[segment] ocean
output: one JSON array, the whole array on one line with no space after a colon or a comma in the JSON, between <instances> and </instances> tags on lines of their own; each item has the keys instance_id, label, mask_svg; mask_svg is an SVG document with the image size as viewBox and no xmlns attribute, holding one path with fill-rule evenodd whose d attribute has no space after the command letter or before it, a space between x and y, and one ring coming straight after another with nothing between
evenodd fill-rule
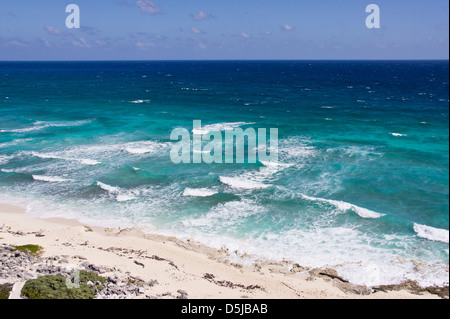
<instances>
[{"instance_id":1,"label":"ocean","mask_svg":"<svg viewBox=\"0 0 450 319\"><path fill-rule=\"evenodd\" d=\"M449 239L449 61L195 61L137 62L0 62L0 202L24 206L32 216L74 218L91 225L111 227L139 227L148 232L195 240L213 247L229 249L232 261L250 264L262 257L289 261L310 267L333 267L350 282L367 285L394 284L411 278L423 286L448 285ZM174 164L170 159L170 150L176 142L169 138L175 128L193 129L193 120L201 120L207 130L224 132L236 128L277 128L279 132L279 162L217 164Z\"/></svg>"}]
</instances>

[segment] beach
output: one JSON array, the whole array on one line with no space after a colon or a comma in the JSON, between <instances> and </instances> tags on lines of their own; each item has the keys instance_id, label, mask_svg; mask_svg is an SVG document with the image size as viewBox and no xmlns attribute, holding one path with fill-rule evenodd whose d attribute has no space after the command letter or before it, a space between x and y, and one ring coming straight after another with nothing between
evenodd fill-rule
<instances>
[{"instance_id":1,"label":"beach","mask_svg":"<svg viewBox=\"0 0 450 319\"><path fill-rule=\"evenodd\" d=\"M317 270L303 268L299 265L293 265L288 262L276 262L262 259L257 266L250 267L230 263L227 259L227 252L207 247L193 241L186 241L157 235L145 234L137 229L111 229L87 226L73 220L57 219L43 219L27 216L24 209L6 204L0 204L0 244L17 245L35 244L44 248L43 259L50 258L63 267L85 267L89 264L104 276L114 276L142 282L141 293L127 295L126 298L154 298L171 299L183 296L190 299L282 299L373 298L377 299L382 298L408 299L413 298L440 298L436 295L425 291L419 293L405 290L382 292L371 292L363 287L346 284L339 278L334 278L329 270ZM24 278L6 278L2 274L0 284L8 283L23 284ZM16 290L13 297L18 299L20 295Z\"/></svg>"}]
</instances>

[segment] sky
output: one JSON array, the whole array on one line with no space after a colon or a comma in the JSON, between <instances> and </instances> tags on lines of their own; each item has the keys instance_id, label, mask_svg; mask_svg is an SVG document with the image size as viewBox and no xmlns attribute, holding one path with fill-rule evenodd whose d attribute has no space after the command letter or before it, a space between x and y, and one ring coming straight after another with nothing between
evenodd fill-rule
<instances>
[{"instance_id":1,"label":"sky","mask_svg":"<svg viewBox=\"0 0 450 319\"><path fill-rule=\"evenodd\" d=\"M206 60L325 59L449 59L449 0L226 0L16 0L0 0L0 60ZM366 28L366 7L370 4L377 4L380 9L380 29ZM80 9L80 29L66 28L67 4L77 4Z\"/></svg>"}]
</instances>

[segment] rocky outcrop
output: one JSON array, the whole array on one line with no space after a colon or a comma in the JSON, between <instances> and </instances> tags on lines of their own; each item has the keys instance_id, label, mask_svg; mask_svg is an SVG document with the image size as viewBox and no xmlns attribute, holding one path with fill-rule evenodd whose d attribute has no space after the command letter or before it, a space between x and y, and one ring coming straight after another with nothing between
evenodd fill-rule
<instances>
[{"instance_id":1,"label":"rocky outcrop","mask_svg":"<svg viewBox=\"0 0 450 319\"><path fill-rule=\"evenodd\" d=\"M444 299L449 299L449 287L429 287L425 288L420 286L417 282L409 280L400 284L390 285L383 285L372 287L368 287L361 285L356 285L349 282L340 276L336 270L331 268L322 269L317 267L309 272L311 278L324 278L329 280L333 280L333 285L345 292L360 295L369 295L373 293L379 292L398 291L405 290L417 295L421 295L425 293L436 295Z\"/></svg>"},{"instance_id":2,"label":"rocky outcrop","mask_svg":"<svg viewBox=\"0 0 450 319\"><path fill-rule=\"evenodd\" d=\"M22 298L40 298L49 294L48 286L61 288L58 293L51 292L50 297L57 298L62 297L67 298L73 295L75 298L82 297L102 299L157 299L157 297L169 297L187 300L188 294L185 290L178 290L177 295L155 296L150 295L151 288L159 284L156 279L148 282L128 274L123 274L115 269L91 264L82 257L56 256L44 257L25 251L18 251L16 247L1 243L0 248L0 290L6 298L15 283L25 283L26 293L22 293ZM81 272L81 282L83 286L83 293L77 294L72 294L64 287L67 279L75 284L76 271Z\"/></svg>"}]
</instances>

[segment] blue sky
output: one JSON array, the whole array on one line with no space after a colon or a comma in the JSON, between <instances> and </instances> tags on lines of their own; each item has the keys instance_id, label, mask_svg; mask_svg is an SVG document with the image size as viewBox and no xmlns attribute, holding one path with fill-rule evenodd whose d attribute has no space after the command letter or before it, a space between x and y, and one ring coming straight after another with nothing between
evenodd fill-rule
<instances>
[{"instance_id":1,"label":"blue sky","mask_svg":"<svg viewBox=\"0 0 450 319\"><path fill-rule=\"evenodd\" d=\"M160 60L173 59L177 60L230 59L449 59L449 0L227 0L42 0L0 0L0 60ZM381 11L381 29L368 29L365 24L366 16L365 7L372 3L377 4ZM77 4L81 11L81 29L67 29L65 23L68 14L64 10L69 3Z\"/></svg>"}]
</instances>

